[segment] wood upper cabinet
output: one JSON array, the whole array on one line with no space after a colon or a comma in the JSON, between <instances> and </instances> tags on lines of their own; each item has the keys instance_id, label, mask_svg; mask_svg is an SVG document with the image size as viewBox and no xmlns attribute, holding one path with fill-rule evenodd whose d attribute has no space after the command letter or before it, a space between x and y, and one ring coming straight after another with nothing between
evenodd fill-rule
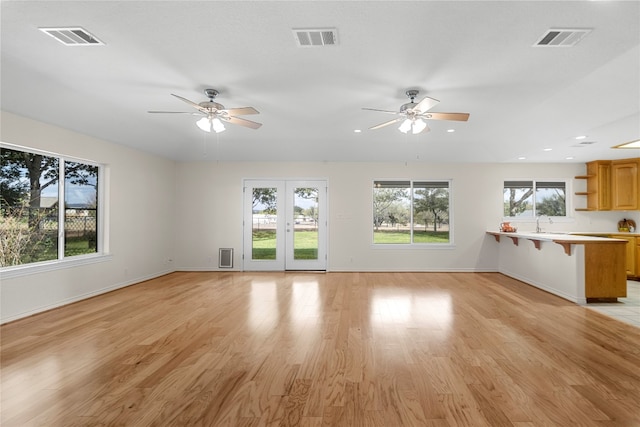
<instances>
[{"instance_id":1,"label":"wood upper cabinet","mask_svg":"<svg viewBox=\"0 0 640 427\"><path fill-rule=\"evenodd\" d=\"M586 163L586 170L587 174L583 176L577 176L576 179L586 179L586 183L587 191L576 193L578 195L587 195L587 204L586 209L576 209L579 210L611 210L611 161L598 160Z\"/></svg>"},{"instance_id":2,"label":"wood upper cabinet","mask_svg":"<svg viewBox=\"0 0 640 427\"><path fill-rule=\"evenodd\" d=\"M636 210L640 209L639 202L640 197L639 193L640 189L640 176L639 174L640 158L634 159L615 160L611 162L611 181L612 189L611 193L613 210Z\"/></svg>"},{"instance_id":3,"label":"wood upper cabinet","mask_svg":"<svg viewBox=\"0 0 640 427\"><path fill-rule=\"evenodd\" d=\"M574 178L586 180L586 192L576 192L575 195L587 196L587 208L577 208L576 211L635 210L640 210L640 158L617 160L598 160L586 163L587 174Z\"/></svg>"}]
</instances>

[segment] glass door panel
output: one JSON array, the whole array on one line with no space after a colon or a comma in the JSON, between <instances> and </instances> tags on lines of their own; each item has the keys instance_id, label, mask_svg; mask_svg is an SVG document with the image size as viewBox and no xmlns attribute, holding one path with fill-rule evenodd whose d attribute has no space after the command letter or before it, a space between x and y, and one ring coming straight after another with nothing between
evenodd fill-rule
<instances>
[{"instance_id":1,"label":"glass door panel","mask_svg":"<svg viewBox=\"0 0 640 427\"><path fill-rule=\"evenodd\" d=\"M326 181L287 181L286 186L287 201L291 202L285 206L287 216L286 270L326 270L326 196L327 188Z\"/></svg>"},{"instance_id":2,"label":"glass door panel","mask_svg":"<svg viewBox=\"0 0 640 427\"><path fill-rule=\"evenodd\" d=\"M252 189L252 213L251 256L251 260L275 260L277 253L276 237L278 213L277 208L277 187L257 187Z\"/></svg>"},{"instance_id":3,"label":"glass door panel","mask_svg":"<svg viewBox=\"0 0 640 427\"><path fill-rule=\"evenodd\" d=\"M267 270L326 270L326 195L327 189L325 181L260 181L246 180L244 190L244 236L243 269L248 270L269 271Z\"/></svg>"},{"instance_id":4,"label":"glass door panel","mask_svg":"<svg viewBox=\"0 0 640 427\"><path fill-rule=\"evenodd\" d=\"M244 269L265 271L272 270L284 270L284 234L282 230L284 226L284 183L277 181L247 181L244 190Z\"/></svg>"},{"instance_id":5,"label":"glass door panel","mask_svg":"<svg viewBox=\"0 0 640 427\"><path fill-rule=\"evenodd\" d=\"M293 194L294 202L293 210L294 216L293 230L294 234L293 243L293 256L295 260L318 260L318 197L319 189L316 187L296 187Z\"/></svg>"}]
</instances>

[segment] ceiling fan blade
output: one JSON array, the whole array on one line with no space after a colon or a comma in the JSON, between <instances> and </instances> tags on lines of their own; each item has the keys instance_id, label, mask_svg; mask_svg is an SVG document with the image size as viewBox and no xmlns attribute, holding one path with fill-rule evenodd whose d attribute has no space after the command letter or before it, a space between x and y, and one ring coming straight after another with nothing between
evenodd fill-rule
<instances>
[{"instance_id":1,"label":"ceiling fan blade","mask_svg":"<svg viewBox=\"0 0 640 427\"><path fill-rule=\"evenodd\" d=\"M370 130L374 130L391 125L400 121L404 120L404 118L398 118L391 120L374 126L369 128Z\"/></svg>"},{"instance_id":2,"label":"ceiling fan blade","mask_svg":"<svg viewBox=\"0 0 640 427\"><path fill-rule=\"evenodd\" d=\"M263 124L252 121L236 117L230 116L226 117L220 117L220 119L230 123L235 124L254 129L259 129L262 125Z\"/></svg>"},{"instance_id":3,"label":"ceiling fan blade","mask_svg":"<svg viewBox=\"0 0 640 427\"><path fill-rule=\"evenodd\" d=\"M259 114L259 113L255 108L251 107L243 107L239 108L233 108L221 110L221 111L225 112L231 116L240 115L244 115Z\"/></svg>"},{"instance_id":4,"label":"ceiling fan blade","mask_svg":"<svg viewBox=\"0 0 640 427\"><path fill-rule=\"evenodd\" d=\"M172 94L171 95L179 99L197 109L201 111L206 112L206 109L205 109L198 104L185 98L178 95Z\"/></svg>"},{"instance_id":5,"label":"ceiling fan blade","mask_svg":"<svg viewBox=\"0 0 640 427\"><path fill-rule=\"evenodd\" d=\"M462 121L467 121L470 115L469 113L428 113L424 115L424 118L434 120L441 120Z\"/></svg>"},{"instance_id":6,"label":"ceiling fan blade","mask_svg":"<svg viewBox=\"0 0 640 427\"><path fill-rule=\"evenodd\" d=\"M401 114L400 112L396 111L382 110L378 109L366 108L361 108L364 110L374 111L386 113L391 114Z\"/></svg>"},{"instance_id":7,"label":"ceiling fan blade","mask_svg":"<svg viewBox=\"0 0 640 427\"><path fill-rule=\"evenodd\" d=\"M425 112L429 110L439 103L440 101L433 98L427 97L426 97L416 105L413 109L414 111Z\"/></svg>"}]
</instances>

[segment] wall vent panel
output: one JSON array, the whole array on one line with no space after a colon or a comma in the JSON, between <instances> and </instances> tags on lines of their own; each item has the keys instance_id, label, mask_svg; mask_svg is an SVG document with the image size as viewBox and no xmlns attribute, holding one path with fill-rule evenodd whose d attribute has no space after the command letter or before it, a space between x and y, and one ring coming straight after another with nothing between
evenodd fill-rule
<instances>
[{"instance_id":1,"label":"wall vent panel","mask_svg":"<svg viewBox=\"0 0 640 427\"><path fill-rule=\"evenodd\" d=\"M233 248L220 248L219 251L219 263L218 267L221 268L233 268Z\"/></svg>"}]
</instances>

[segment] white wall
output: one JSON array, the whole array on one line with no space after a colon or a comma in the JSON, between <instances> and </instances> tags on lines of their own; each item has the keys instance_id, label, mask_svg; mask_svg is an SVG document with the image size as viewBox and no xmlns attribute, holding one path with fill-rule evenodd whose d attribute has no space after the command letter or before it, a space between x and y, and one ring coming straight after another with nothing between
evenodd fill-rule
<instances>
[{"instance_id":1,"label":"white wall","mask_svg":"<svg viewBox=\"0 0 640 427\"><path fill-rule=\"evenodd\" d=\"M109 210L109 237L111 258L104 262L27 275L13 278L0 277L0 320L5 322L160 275L173 270L173 264L166 261L174 257L173 231L175 223L175 211L173 202L175 190L175 163L169 160L7 113L2 112L0 138L3 142L94 161L106 164L109 171L109 194L105 195Z\"/></svg>"},{"instance_id":2,"label":"white wall","mask_svg":"<svg viewBox=\"0 0 640 427\"><path fill-rule=\"evenodd\" d=\"M176 205L181 207L177 213L176 242L176 268L183 270L217 270L217 254L220 247L234 247L234 268L242 268L242 179L290 179L321 178L329 180L329 210L328 271L497 271L497 247L493 239L485 236L486 229L497 230L502 218L502 189L504 179L568 179L571 187L581 185L573 176L584 174L584 164L439 164L417 163L343 163L323 162L301 163L257 163L203 162L201 163L177 163L177 186ZM383 178L394 179L453 179L453 204L454 247L449 249L380 249L371 245L371 189L373 180ZM542 224L546 231L615 231L615 223L624 216L639 219L639 212L574 212L574 216L566 221ZM521 231L535 229L535 220L517 223ZM584 205L583 196L570 196L572 204L579 207ZM568 194L572 195L575 190L568 188Z\"/></svg>"},{"instance_id":3,"label":"white wall","mask_svg":"<svg viewBox=\"0 0 640 427\"><path fill-rule=\"evenodd\" d=\"M5 322L176 270L217 270L218 247L235 248L234 270L242 268L242 179L295 179L316 178L327 179L329 186L329 212L328 271L497 271L497 246L493 238L485 236L485 229L497 230L502 218L502 187L504 179L568 179L577 186L584 184L573 180L574 175L584 175L584 164L476 164L287 162L242 163L208 162L179 163L4 112L1 117L0 141L95 161L108 165L110 177L108 199L110 224L109 237L111 258L105 262L12 278L0 278L0 322ZM453 226L454 246L449 249L382 249L371 246L371 187L373 179L453 179ZM578 212L568 221L544 226L549 231L615 231L617 221L625 217L635 219L640 225L640 212ZM518 223L519 230L534 230L535 222ZM585 203L581 196L571 196L574 205L581 206Z\"/></svg>"}]
</instances>

